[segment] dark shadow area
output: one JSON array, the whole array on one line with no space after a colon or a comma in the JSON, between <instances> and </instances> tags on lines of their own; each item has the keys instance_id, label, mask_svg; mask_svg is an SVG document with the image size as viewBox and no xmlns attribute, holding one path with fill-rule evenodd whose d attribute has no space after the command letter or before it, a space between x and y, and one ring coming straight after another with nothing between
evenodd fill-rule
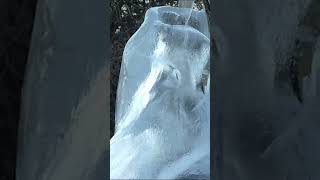
<instances>
[{"instance_id":1,"label":"dark shadow area","mask_svg":"<svg viewBox=\"0 0 320 180\"><path fill-rule=\"evenodd\" d=\"M1 25L0 32L0 140L1 144L0 149L0 180L10 180L15 179L16 158L17 148L17 134L20 110L21 90L23 84L25 68L28 56L34 18L36 5L37 0L2 0L0 3L0 21Z\"/></svg>"},{"instance_id":2,"label":"dark shadow area","mask_svg":"<svg viewBox=\"0 0 320 180\"><path fill-rule=\"evenodd\" d=\"M214 146L218 147L214 155L216 161L221 161L215 167L217 179L258 180L281 180L285 179L300 180L319 179L318 163L320 158L318 154L320 147L319 140L320 134L318 121L319 117L319 54L320 0L295 1L297 0L279 1L274 0L259 2L248 0L241 1L233 0L216 0L213 6L213 29L214 42L217 47L212 49L214 60L213 75L216 79L216 88L214 94L216 107L214 111L215 122L214 132L217 137Z\"/></svg>"}]
</instances>

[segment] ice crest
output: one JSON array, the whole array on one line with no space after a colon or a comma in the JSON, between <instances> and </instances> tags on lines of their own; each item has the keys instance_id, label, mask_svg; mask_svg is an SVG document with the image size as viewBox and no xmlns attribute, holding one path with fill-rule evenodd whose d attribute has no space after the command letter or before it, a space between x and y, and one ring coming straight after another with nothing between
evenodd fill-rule
<instances>
[{"instance_id":1,"label":"ice crest","mask_svg":"<svg viewBox=\"0 0 320 180\"><path fill-rule=\"evenodd\" d=\"M163 7L154 7L147 11L144 22L135 34L130 38L124 50L117 95L116 116L116 129L110 143L110 165L111 179L170 179L188 177L209 179L210 160L210 101L210 93L208 89L210 85L209 63L210 45L207 17L204 11L198 11L185 8ZM188 18L188 25L184 24Z\"/></svg>"}]
</instances>

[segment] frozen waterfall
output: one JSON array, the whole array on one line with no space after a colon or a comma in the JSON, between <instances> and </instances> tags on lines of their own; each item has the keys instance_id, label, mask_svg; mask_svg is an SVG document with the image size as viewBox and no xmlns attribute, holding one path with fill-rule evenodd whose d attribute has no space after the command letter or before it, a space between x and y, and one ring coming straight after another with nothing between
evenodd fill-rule
<instances>
[{"instance_id":1,"label":"frozen waterfall","mask_svg":"<svg viewBox=\"0 0 320 180\"><path fill-rule=\"evenodd\" d=\"M110 179L177 179L181 178L204 179L210 179L210 94L209 90L210 84L210 71L209 67L210 45L207 17L205 12L193 10L189 8L157 7L148 10L143 24L127 43L124 51L117 96L116 117L116 131L110 142Z\"/></svg>"}]
</instances>

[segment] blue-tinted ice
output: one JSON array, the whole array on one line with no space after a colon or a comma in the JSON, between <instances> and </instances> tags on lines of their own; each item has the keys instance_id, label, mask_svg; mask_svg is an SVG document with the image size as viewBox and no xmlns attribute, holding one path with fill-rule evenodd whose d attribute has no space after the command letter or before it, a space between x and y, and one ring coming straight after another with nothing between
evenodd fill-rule
<instances>
[{"instance_id":1,"label":"blue-tinted ice","mask_svg":"<svg viewBox=\"0 0 320 180\"><path fill-rule=\"evenodd\" d=\"M163 7L156 7L148 10L143 24L127 43L124 51L117 96L116 117L116 131L111 140L110 151L110 166L111 179L169 179L190 177L200 179L209 179L210 175L210 101L210 73L209 64L210 44L207 18L204 11L198 11L185 8Z\"/></svg>"}]
</instances>

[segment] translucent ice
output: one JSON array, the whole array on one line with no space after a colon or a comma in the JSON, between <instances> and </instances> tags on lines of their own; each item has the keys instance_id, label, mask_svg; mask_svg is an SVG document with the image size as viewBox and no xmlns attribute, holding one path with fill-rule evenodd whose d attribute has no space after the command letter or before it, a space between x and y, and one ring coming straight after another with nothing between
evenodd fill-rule
<instances>
[{"instance_id":1,"label":"translucent ice","mask_svg":"<svg viewBox=\"0 0 320 180\"><path fill-rule=\"evenodd\" d=\"M185 8L161 7L148 9L143 24L127 43L124 51L117 96L116 119L116 131L110 142L110 165L111 179L171 179L178 178L209 179L210 160L210 121L210 114L209 105L210 94L209 90L210 84L209 59L210 45L207 18L204 11L197 11Z\"/></svg>"}]
</instances>

